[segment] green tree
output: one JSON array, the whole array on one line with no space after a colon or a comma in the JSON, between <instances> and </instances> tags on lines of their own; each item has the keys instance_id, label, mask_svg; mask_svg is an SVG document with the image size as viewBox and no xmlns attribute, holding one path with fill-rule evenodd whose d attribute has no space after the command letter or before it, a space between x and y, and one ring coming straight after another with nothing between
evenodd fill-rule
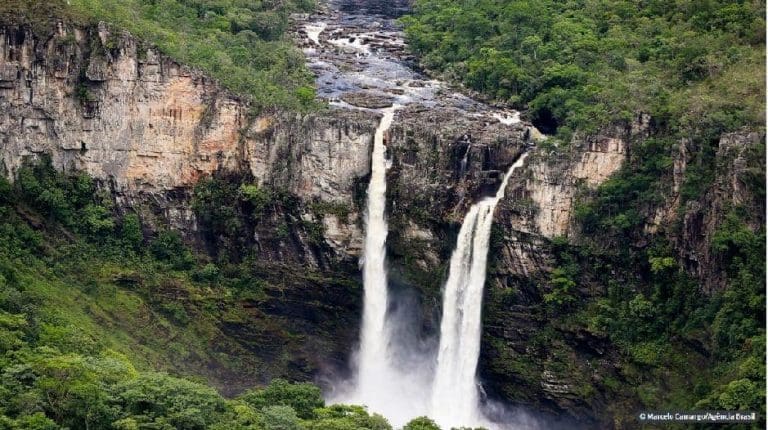
<instances>
[{"instance_id":1,"label":"green tree","mask_svg":"<svg viewBox=\"0 0 768 430\"><path fill-rule=\"evenodd\" d=\"M126 246L135 251L139 250L143 244L144 238L140 220L137 214L129 213L123 217L120 229L120 236Z\"/></svg>"},{"instance_id":2,"label":"green tree","mask_svg":"<svg viewBox=\"0 0 768 430\"><path fill-rule=\"evenodd\" d=\"M279 405L275 406L269 406L262 409L264 426L266 430L297 430L301 429L301 424L296 412L292 407L283 405Z\"/></svg>"},{"instance_id":3,"label":"green tree","mask_svg":"<svg viewBox=\"0 0 768 430\"><path fill-rule=\"evenodd\" d=\"M241 399L257 409L261 409L268 406L289 406L295 411L299 418L306 419L312 419L315 415L313 410L324 407L324 401L320 389L312 384L306 383L290 383L282 379L275 379L266 388L250 391L242 395Z\"/></svg>"},{"instance_id":4,"label":"green tree","mask_svg":"<svg viewBox=\"0 0 768 430\"><path fill-rule=\"evenodd\" d=\"M403 430L441 430L439 426L432 420L427 417L419 417L415 418L406 424L403 428Z\"/></svg>"},{"instance_id":5,"label":"green tree","mask_svg":"<svg viewBox=\"0 0 768 430\"><path fill-rule=\"evenodd\" d=\"M153 255L159 260L168 262L177 269L188 269L194 264L194 259L189 249L185 246L181 237L178 232L166 230L159 233L156 239L151 242L150 248Z\"/></svg>"},{"instance_id":6,"label":"green tree","mask_svg":"<svg viewBox=\"0 0 768 430\"><path fill-rule=\"evenodd\" d=\"M316 419L307 425L310 430L343 430L354 429L377 430L391 430L391 426L385 418L378 414L369 415L364 407L358 406L340 405L336 404L324 408L316 409Z\"/></svg>"},{"instance_id":7,"label":"green tree","mask_svg":"<svg viewBox=\"0 0 768 430\"><path fill-rule=\"evenodd\" d=\"M161 373L140 374L137 378L120 383L114 387L113 394L124 412L122 419L131 418L142 426L160 425L166 423L178 429L194 430L206 428L221 419L225 411L225 400L213 389L187 380L175 378Z\"/></svg>"}]
</instances>

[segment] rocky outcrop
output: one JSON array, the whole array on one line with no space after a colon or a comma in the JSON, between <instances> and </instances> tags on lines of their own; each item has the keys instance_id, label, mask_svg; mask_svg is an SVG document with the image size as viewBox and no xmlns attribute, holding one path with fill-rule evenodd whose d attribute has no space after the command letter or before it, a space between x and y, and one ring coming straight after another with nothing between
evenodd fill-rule
<instances>
[{"instance_id":1,"label":"rocky outcrop","mask_svg":"<svg viewBox=\"0 0 768 430\"><path fill-rule=\"evenodd\" d=\"M388 201L390 218L390 229L388 243L394 276L426 293L426 297L439 303L439 295L448 260L455 244L455 236L467 209L480 198L494 194L503 178L504 174L530 142L529 126L524 124L508 125L483 117L466 116L448 109L437 110L412 107L398 112L389 133L388 152L393 164L388 174Z\"/></svg>"},{"instance_id":2,"label":"rocky outcrop","mask_svg":"<svg viewBox=\"0 0 768 430\"><path fill-rule=\"evenodd\" d=\"M79 27L60 24L52 35L34 34L30 28L8 26L0 28L0 171L11 179L25 159L48 154L57 169L86 171L95 178L109 183L121 203L131 206L153 206L158 216L185 230L194 230L193 217L185 201L191 189L201 177L224 171L247 172L259 183L283 189L305 198L342 202L352 207L355 181L367 174L373 133L377 122L375 115L350 112L304 116L267 114L253 117L247 101L232 95L202 73L181 65L125 33L113 31L103 24L96 27ZM355 226L341 226L348 230Z\"/></svg>"},{"instance_id":3,"label":"rocky outcrop","mask_svg":"<svg viewBox=\"0 0 768 430\"><path fill-rule=\"evenodd\" d=\"M763 226L762 211L763 199L755 193L764 179L761 172L755 170L756 159L760 164L764 164L764 154L761 145L766 137L756 132L745 131L736 133L725 134L719 140L715 157L715 182L704 194L703 198L693 201L686 202L683 212L681 234L674 236L674 244L684 268L693 276L702 281L704 291L710 293L723 290L726 280L718 259L713 253L711 243L726 214L735 208L742 208L749 216L750 228L756 231ZM677 214L674 209L682 202L680 192L688 162L687 142L681 142L679 156L675 161L674 186L666 206L659 209L648 230L656 230L661 224L673 222Z\"/></svg>"},{"instance_id":4,"label":"rocky outcrop","mask_svg":"<svg viewBox=\"0 0 768 430\"><path fill-rule=\"evenodd\" d=\"M559 236L567 236L573 233L572 218L574 200L581 188L594 189L606 180L622 166L628 154L630 141L648 137L650 117L643 114L638 117L635 122L622 127L617 126L611 127L594 136L575 137L568 148L564 151L542 145L541 150L534 152L527 162L528 167L523 182L519 181L513 186L515 198L510 201L527 200L532 212L520 211L520 203L516 203L520 215L512 222L520 226L519 230L540 235L549 239Z\"/></svg>"},{"instance_id":5,"label":"rocky outcrop","mask_svg":"<svg viewBox=\"0 0 768 430\"><path fill-rule=\"evenodd\" d=\"M315 199L353 204L356 182L369 174L373 134L378 124L378 115L352 111L335 111L330 113L305 116L285 114L260 120L264 125L250 128L244 135L245 162L250 168L250 172L258 182L275 188L287 190L307 200Z\"/></svg>"},{"instance_id":6,"label":"rocky outcrop","mask_svg":"<svg viewBox=\"0 0 768 430\"><path fill-rule=\"evenodd\" d=\"M222 168L234 168L238 165L239 130L249 125L247 104L228 94L203 75L180 65L122 33L112 32L105 26L85 28L62 25L46 39L26 28L5 27L0 34L0 68L3 76L0 85L0 128L4 132L0 153L6 174L13 175L26 157L48 152L58 168L85 170L98 179L112 178L120 189L149 190L166 190L195 183L199 177Z\"/></svg>"}]
</instances>

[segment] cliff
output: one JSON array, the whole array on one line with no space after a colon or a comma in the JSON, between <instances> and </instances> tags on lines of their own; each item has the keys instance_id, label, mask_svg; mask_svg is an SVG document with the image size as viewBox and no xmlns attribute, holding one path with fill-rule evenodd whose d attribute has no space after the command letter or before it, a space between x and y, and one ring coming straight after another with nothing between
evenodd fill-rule
<instances>
[{"instance_id":1,"label":"cliff","mask_svg":"<svg viewBox=\"0 0 768 430\"><path fill-rule=\"evenodd\" d=\"M273 113L255 116L247 103L202 74L168 58L124 32L113 31L103 24L89 27L59 24L52 33L34 32L31 27L7 25L0 28L0 172L12 180L22 164L48 155L57 171L85 171L111 193L118 213L138 213L147 234L170 228L182 231L189 241L204 249L216 248L218 241L195 215L192 202L195 187L201 178L236 176L263 187L302 197L301 205L288 207L284 199L275 198L260 225L249 226L246 241L265 262L255 269L268 284L271 297L257 304L245 302L241 304L251 318L286 321L258 335L249 333L248 324L220 322L220 329L228 336L211 347L271 359L260 368L221 369L221 363L198 363L192 366L230 394L276 376L309 377L304 368L315 375L320 365L341 367L356 336L353 321L357 321L360 306L355 257L360 252L360 216L353 210L344 217L312 211L310 205L325 201L352 208L358 182L367 175L376 116L348 112L319 113L310 117ZM328 334L311 343L296 339L289 345L283 344L285 335L323 330L315 321L307 329L305 318L330 322ZM317 224L326 225L328 244L317 244L308 231ZM325 297L336 297L330 306L320 305L315 296L322 290ZM284 305L286 287L296 299L290 310ZM295 348L287 360L275 358L284 350ZM328 273L329 263L339 260L339 270ZM343 323L331 314L348 315L350 323ZM225 346L232 342L239 346L233 349Z\"/></svg>"},{"instance_id":2,"label":"cliff","mask_svg":"<svg viewBox=\"0 0 768 430\"><path fill-rule=\"evenodd\" d=\"M202 221L193 209L194 189L204 177L253 184L273 191L271 204L260 219L244 216L236 240L260 259L255 270L269 285L266 299L241 302L248 318L219 324L224 334L243 349L231 353L258 355L265 369L206 369L206 362L198 366L230 394L276 375L312 379L325 371L342 371L356 338L361 292L357 263L363 239L363 211L372 142L378 119L375 114L338 109L302 115L289 113L253 113L249 105L209 78L170 59L126 34L103 25L86 27L61 24L50 34L37 33L28 27L0 26L0 172L11 179L24 162L48 154L57 170L88 172L112 193L119 212L136 212L149 233L171 227L182 231L189 242L213 255L234 240ZM418 293L426 333L433 331L447 265L464 212L474 200L495 191L505 171L525 149L531 151L524 168L514 176L497 214L486 294L485 333L480 373L491 396L610 425L617 404L638 405L634 393L615 399L605 387L609 378L630 382L621 373L625 360L608 338L552 318L543 297L553 289L549 276L559 261L552 244L563 236L576 245L585 237L574 215L576 204L626 165L635 145L652 135L652 121L646 114L592 136L576 137L566 149L536 139L530 124L507 125L449 111L411 108L398 111L386 141L392 166L388 172L389 262L395 283ZM702 200L686 202L681 233L668 234L679 262L711 292L723 288L722 271L708 245L729 203L760 205L742 180L754 167L747 154L763 137L747 131L723 136L719 141L717 178ZM645 234L652 235L675 217L680 203L679 191L688 160L685 141L674 161L673 187L649 213ZM589 273L574 294L580 303L608 294ZM269 329L253 333L252 326L264 327L266 319ZM757 216L753 228L765 221Z\"/></svg>"}]
</instances>

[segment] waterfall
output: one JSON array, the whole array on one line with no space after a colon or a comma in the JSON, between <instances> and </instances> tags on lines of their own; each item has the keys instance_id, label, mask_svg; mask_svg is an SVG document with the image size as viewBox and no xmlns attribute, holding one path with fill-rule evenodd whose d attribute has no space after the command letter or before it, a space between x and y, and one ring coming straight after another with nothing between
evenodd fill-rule
<instances>
[{"instance_id":1,"label":"waterfall","mask_svg":"<svg viewBox=\"0 0 768 430\"><path fill-rule=\"evenodd\" d=\"M486 266L494 211L499 201L503 198L509 179L514 171L524 163L525 152L508 170L496 195L482 200L472 206L466 216L459 233L455 249L450 260L449 276L444 288L443 311L440 342L432 391L430 416L445 428L477 425L482 419L479 409L479 395L475 376L480 351L482 304L482 297L486 274Z\"/></svg>"},{"instance_id":2,"label":"waterfall","mask_svg":"<svg viewBox=\"0 0 768 430\"><path fill-rule=\"evenodd\" d=\"M388 291L385 249L388 227L385 215L386 199L386 171L387 167L385 135L392 123L395 112L399 105L383 110L383 117L375 133L370 183L368 189L365 224L366 228L363 263L364 300L360 347L356 357L357 369L356 382L349 392L340 394L330 402L366 405L370 411L384 415L396 426L403 426L409 419L427 413L427 407L429 383L427 379L429 372L414 369L419 366L412 363L403 363L397 355L396 343L392 338L394 322L387 319Z\"/></svg>"},{"instance_id":3,"label":"waterfall","mask_svg":"<svg viewBox=\"0 0 768 430\"><path fill-rule=\"evenodd\" d=\"M391 376L389 345L390 335L386 322L386 315L388 299L385 244L388 231L388 225L385 217L386 197L386 147L384 141L385 134L393 121L395 106L385 110L381 121L375 133L372 160L371 176L367 193L367 207L365 223L366 228L363 265L364 303L360 350L358 360L358 389L371 393L374 388ZM369 394L361 400L372 400Z\"/></svg>"},{"instance_id":4,"label":"waterfall","mask_svg":"<svg viewBox=\"0 0 768 430\"><path fill-rule=\"evenodd\" d=\"M384 415L398 429L416 416L434 417L445 429L460 425L500 427L486 422L480 412L475 376L479 353L482 293L485 276L488 245L495 207L502 197L512 171L523 163L523 156L506 174L497 195L474 204L466 216L450 264L450 272L445 291L439 350L435 349L436 339L424 330L422 311L425 304L410 302L411 294L418 291L405 272L402 284L389 291L386 261L387 220L385 215L387 186L386 177L387 164L385 138L399 104L417 107L411 114L424 119L419 113L423 107L447 115L462 115L472 122L471 130L497 120L504 125L520 123L520 113L495 109L466 97L441 81L428 79L411 68L403 56L407 44L399 27L387 17L375 15L379 10L360 7L359 2L331 1L327 12L308 17L304 27L306 36L304 52L314 73L319 97L330 100L332 106L370 111L353 103L341 102L344 95L353 93L388 94L396 103L393 107L380 110L383 116L375 134L365 214L364 254L361 260L364 285L364 300L359 347L353 352L352 363L355 371L350 380L333 377L332 386L325 394L328 403L365 405L369 412ZM469 132L463 139L467 146L458 166L460 181L467 173L472 143Z\"/></svg>"},{"instance_id":5,"label":"waterfall","mask_svg":"<svg viewBox=\"0 0 768 430\"><path fill-rule=\"evenodd\" d=\"M463 177L466 172L468 161L469 154L472 147L472 143L469 139L468 144L466 150L462 159L460 163L460 177Z\"/></svg>"}]
</instances>

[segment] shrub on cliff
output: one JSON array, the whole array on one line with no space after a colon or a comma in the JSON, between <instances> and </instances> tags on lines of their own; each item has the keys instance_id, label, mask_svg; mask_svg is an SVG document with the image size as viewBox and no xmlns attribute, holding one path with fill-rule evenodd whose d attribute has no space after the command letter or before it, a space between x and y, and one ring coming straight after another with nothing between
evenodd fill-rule
<instances>
[{"instance_id":1,"label":"shrub on cliff","mask_svg":"<svg viewBox=\"0 0 768 430\"><path fill-rule=\"evenodd\" d=\"M565 2L554 0L522 0L506 2L457 2L450 0L416 0L413 15L403 19L410 45L427 68L440 71L495 99L529 109L530 117L547 132L594 131L608 123L631 118L639 112L650 113L661 124L681 124L690 119L700 124L703 115L731 129L739 124L762 122L765 28L765 3L733 0L716 2L682 1L673 3L653 1L640 3L623 0L601 0L589 2Z\"/></svg>"},{"instance_id":2,"label":"shrub on cliff","mask_svg":"<svg viewBox=\"0 0 768 430\"><path fill-rule=\"evenodd\" d=\"M432 420L427 417L417 417L407 423L403 428L403 430L441 430L439 426Z\"/></svg>"},{"instance_id":3,"label":"shrub on cliff","mask_svg":"<svg viewBox=\"0 0 768 430\"><path fill-rule=\"evenodd\" d=\"M124 29L156 46L164 53L181 62L205 71L231 90L250 100L257 111L269 109L308 109L314 106L314 93L313 76L306 68L303 55L294 47L286 33L289 15L294 12L309 11L315 6L313 0L290 0L275 2L245 2L237 0L221 0L214 2L203 0L165 0L161 2L134 0L13 0L9 2L5 0L0 3L0 20L30 24L39 32L51 32L59 20L89 23L103 21Z\"/></svg>"},{"instance_id":4,"label":"shrub on cliff","mask_svg":"<svg viewBox=\"0 0 768 430\"><path fill-rule=\"evenodd\" d=\"M303 419L310 419L315 417L315 409L323 407L325 404L320 391L317 387L311 384L292 384L282 379L276 379L267 387L263 389L248 392L241 396L242 400L256 408L260 409L269 405L280 405L292 407L298 416Z\"/></svg>"}]
</instances>

